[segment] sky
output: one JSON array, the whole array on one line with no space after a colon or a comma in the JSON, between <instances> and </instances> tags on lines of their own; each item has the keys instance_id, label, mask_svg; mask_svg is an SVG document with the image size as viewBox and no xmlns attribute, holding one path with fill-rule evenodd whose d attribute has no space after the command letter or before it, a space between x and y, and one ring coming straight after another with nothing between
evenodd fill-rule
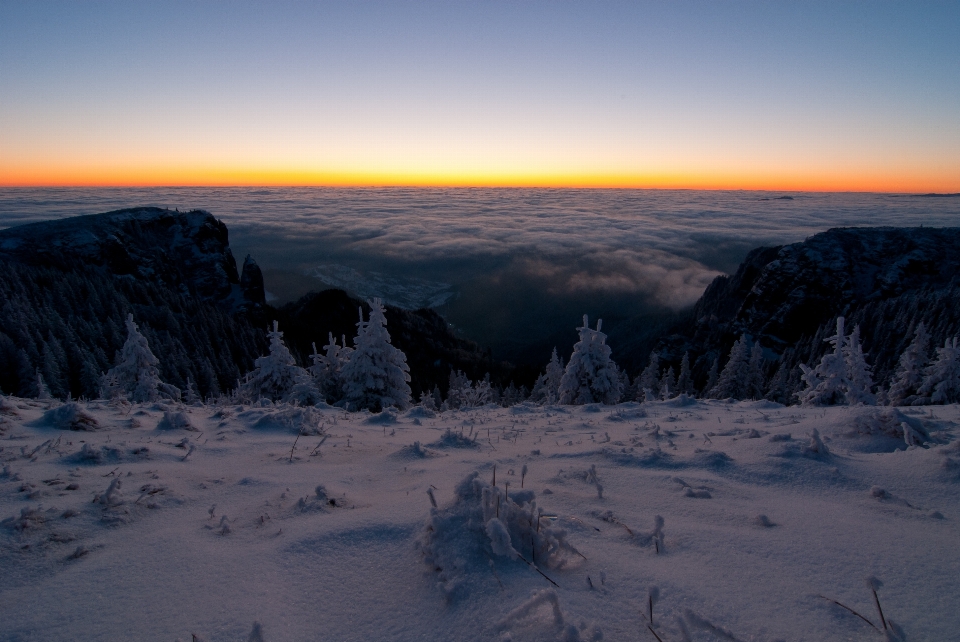
<instances>
[{"instance_id":1,"label":"sky","mask_svg":"<svg viewBox=\"0 0 960 642\"><path fill-rule=\"evenodd\" d=\"M960 6L955 2L330 2L0 2L0 186L121 185L401 185L623 187L908 192L960 192Z\"/></svg>"}]
</instances>

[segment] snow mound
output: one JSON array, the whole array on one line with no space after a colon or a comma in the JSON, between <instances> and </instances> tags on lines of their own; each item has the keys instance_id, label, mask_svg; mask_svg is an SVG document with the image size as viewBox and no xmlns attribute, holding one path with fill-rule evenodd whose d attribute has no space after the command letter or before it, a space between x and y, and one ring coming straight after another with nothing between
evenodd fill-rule
<instances>
[{"instance_id":1,"label":"snow mound","mask_svg":"<svg viewBox=\"0 0 960 642\"><path fill-rule=\"evenodd\" d=\"M441 456L440 454L432 450L425 448L417 441L410 445L405 446L395 453L395 457L403 459L422 459Z\"/></svg>"},{"instance_id":2,"label":"snow mound","mask_svg":"<svg viewBox=\"0 0 960 642\"><path fill-rule=\"evenodd\" d=\"M539 568L563 568L578 552L566 539L565 531L543 519L532 491L507 495L504 491L479 479L478 472L473 472L457 485L452 505L442 508L432 508L419 542L419 547L425 563L436 573L437 582L449 602L468 590L468 577L472 574L482 572L498 558L526 563L539 572Z\"/></svg>"},{"instance_id":3,"label":"snow mound","mask_svg":"<svg viewBox=\"0 0 960 642\"><path fill-rule=\"evenodd\" d=\"M85 443L80 450L72 455L72 459L78 463L93 464L98 464L119 461L124 456L121 448L106 445L98 447Z\"/></svg>"},{"instance_id":4,"label":"snow mound","mask_svg":"<svg viewBox=\"0 0 960 642\"><path fill-rule=\"evenodd\" d=\"M84 431L98 430L100 426L96 419L81 408L78 403L70 402L45 412L41 421L53 427L63 430Z\"/></svg>"},{"instance_id":5,"label":"snow mound","mask_svg":"<svg viewBox=\"0 0 960 642\"><path fill-rule=\"evenodd\" d=\"M258 430L277 430L307 435L319 435L324 433L323 414L313 407L279 406L278 410L254 409L242 413L237 417L251 421L251 428Z\"/></svg>"},{"instance_id":6,"label":"snow mound","mask_svg":"<svg viewBox=\"0 0 960 642\"><path fill-rule=\"evenodd\" d=\"M926 444L932 440L928 431L920 420L906 415L895 407L866 407L853 418L853 431L847 433L847 437L866 436L884 436L897 442L884 450L891 450L894 446L903 447Z\"/></svg>"},{"instance_id":7,"label":"snow mound","mask_svg":"<svg viewBox=\"0 0 960 642\"><path fill-rule=\"evenodd\" d=\"M363 423L373 425L387 425L396 424L398 419L398 412L396 408L390 407L384 409L380 412L371 414L370 416L363 420Z\"/></svg>"},{"instance_id":8,"label":"snow mound","mask_svg":"<svg viewBox=\"0 0 960 642\"><path fill-rule=\"evenodd\" d=\"M608 421L624 422L647 417L647 411L638 403L634 402L630 402L618 405L616 409L607 416Z\"/></svg>"},{"instance_id":9,"label":"snow mound","mask_svg":"<svg viewBox=\"0 0 960 642\"><path fill-rule=\"evenodd\" d=\"M417 405L412 408L403 415L404 418L412 419L435 418L437 415L436 411L421 405Z\"/></svg>"},{"instance_id":10,"label":"snow mound","mask_svg":"<svg viewBox=\"0 0 960 642\"><path fill-rule=\"evenodd\" d=\"M501 632L501 641L513 640L513 634L520 634L524 640L567 642L595 642L603 639L603 633L597 626L589 626L581 621L579 628L570 622L570 618L562 611L557 593L552 589L543 589L532 593L531 597L507 614L498 624L498 628Z\"/></svg>"},{"instance_id":11,"label":"snow mound","mask_svg":"<svg viewBox=\"0 0 960 642\"><path fill-rule=\"evenodd\" d=\"M188 415L181 411L166 411L157 426L158 430L184 430L194 432L200 431L192 424Z\"/></svg>"},{"instance_id":12,"label":"snow mound","mask_svg":"<svg viewBox=\"0 0 960 642\"><path fill-rule=\"evenodd\" d=\"M524 401L509 408L509 413L514 415L529 414L537 413L541 411L541 407L528 401Z\"/></svg>"},{"instance_id":13,"label":"snow mound","mask_svg":"<svg viewBox=\"0 0 960 642\"><path fill-rule=\"evenodd\" d=\"M480 433L475 433L475 436L472 438L465 436L461 433L455 432L447 428L442 437L436 441L426 445L433 448L479 448L479 444L476 441L476 436Z\"/></svg>"}]
</instances>

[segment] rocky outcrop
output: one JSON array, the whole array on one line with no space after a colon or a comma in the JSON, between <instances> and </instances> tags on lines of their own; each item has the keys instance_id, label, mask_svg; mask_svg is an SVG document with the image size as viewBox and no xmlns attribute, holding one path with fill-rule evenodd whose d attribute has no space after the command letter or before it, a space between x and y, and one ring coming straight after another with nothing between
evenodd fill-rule
<instances>
[{"instance_id":1,"label":"rocky outcrop","mask_svg":"<svg viewBox=\"0 0 960 642\"><path fill-rule=\"evenodd\" d=\"M744 333L762 345L769 361L774 362L786 354L786 359L815 361L824 350L821 334L832 327L837 316L846 316L850 327L855 323L863 324L864 345L870 352L881 379L889 373L904 338L909 343L912 325L922 320L937 333L949 332L954 319L960 318L960 303L954 293L960 286L960 228L835 228L796 244L752 250L734 275L718 277L707 289L688 318L657 346L667 361L679 361L684 351L699 359L700 374L719 356L721 367L734 340Z\"/></svg>"},{"instance_id":2,"label":"rocky outcrop","mask_svg":"<svg viewBox=\"0 0 960 642\"><path fill-rule=\"evenodd\" d=\"M129 276L141 280L152 281L205 300L221 302L230 307L244 301L254 301L241 295L240 280L235 260L229 247L227 227L209 213L201 210L182 212L150 207L143 207L31 224L0 230L0 254L29 266L56 267L65 271L78 264L97 266L115 276Z\"/></svg>"}]
</instances>

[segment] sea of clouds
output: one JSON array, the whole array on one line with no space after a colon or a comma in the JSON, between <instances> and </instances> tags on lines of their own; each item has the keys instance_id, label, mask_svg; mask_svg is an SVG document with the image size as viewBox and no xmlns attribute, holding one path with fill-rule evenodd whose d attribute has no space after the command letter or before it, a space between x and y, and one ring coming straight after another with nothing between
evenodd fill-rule
<instances>
[{"instance_id":1,"label":"sea of clouds","mask_svg":"<svg viewBox=\"0 0 960 642\"><path fill-rule=\"evenodd\" d=\"M960 197L842 193L782 193L738 191L394 188L9 188L0 190L0 227L141 205L208 210L227 224L236 256L253 255L264 270L268 288L279 303L320 287L344 287L365 297L377 295L405 307L434 305L465 334L512 358L520 358L517 346L536 344L533 360L566 329L568 334L584 312L608 317L608 324L658 311L676 311L693 304L714 277L733 272L749 250L759 246L795 242L835 226L948 226L960 224Z\"/></svg>"}]
</instances>

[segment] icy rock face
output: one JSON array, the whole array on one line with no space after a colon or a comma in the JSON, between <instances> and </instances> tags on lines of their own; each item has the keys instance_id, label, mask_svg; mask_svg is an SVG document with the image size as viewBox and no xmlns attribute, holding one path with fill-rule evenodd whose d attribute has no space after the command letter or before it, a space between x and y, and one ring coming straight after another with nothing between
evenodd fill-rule
<instances>
[{"instance_id":1,"label":"icy rock face","mask_svg":"<svg viewBox=\"0 0 960 642\"><path fill-rule=\"evenodd\" d=\"M182 289L207 300L225 300L241 285L236 263L228 244L227 227L209 213L201 210L183 212L147 207L119 210L107 213L22 225L0 231L0 253L30 265L53 265L68 269L79 262L103 267L114 275L129 275L148 280L160 281L169 286Z\"/></svg>"}]
</instances>

